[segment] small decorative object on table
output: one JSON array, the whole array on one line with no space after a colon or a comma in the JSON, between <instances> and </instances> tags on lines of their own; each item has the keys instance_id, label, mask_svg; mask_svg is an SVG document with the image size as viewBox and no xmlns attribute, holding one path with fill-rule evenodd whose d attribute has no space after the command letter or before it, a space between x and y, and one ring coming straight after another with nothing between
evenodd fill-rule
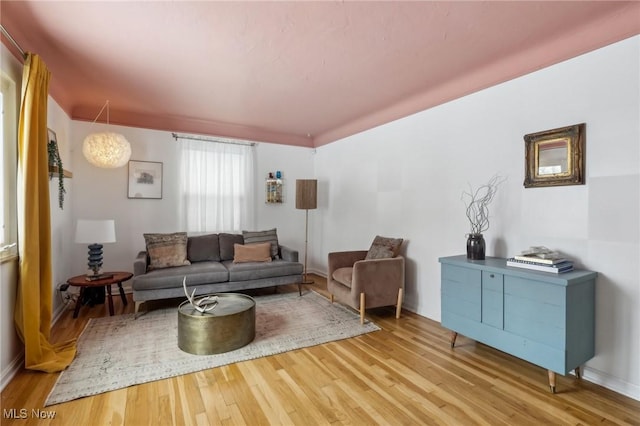
<instances>
[{"instance_id":1,"label":"small decorative object on table","mask_svg":"<svg viewBox=\"0 0 640 426\"><path fill-rule=\"evenodd\" d=\"M499 185L506 179L495 174L487 183L479 187L475 190L470 186L469 191L463 191L462 198L466 206L466 214L470 224L470 232L467 236L467 258L474 260L485 260L485 243L483 234L489 227L489 215L488 206L493 199L497 191Z\"/></svg>"}]
</instances>

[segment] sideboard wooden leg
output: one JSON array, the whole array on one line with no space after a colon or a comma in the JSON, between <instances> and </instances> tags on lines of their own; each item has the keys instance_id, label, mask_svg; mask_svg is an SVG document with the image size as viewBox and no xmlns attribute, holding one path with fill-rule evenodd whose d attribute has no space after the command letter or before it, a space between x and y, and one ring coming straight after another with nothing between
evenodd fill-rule
<instances>
[{"instance_id":1,"label":"sideboard wooden leg","mask_svg":"<svg viewBox=\"0 0 640 426\"><path fill-rule=\"evenodd\" d=\"M556 373L550 370L548 370L548 376L550 389L551 393L554 393L555 395L556 387Z\"/></svg>"},{"instance_id":2,"label":"sideboard wooden leg","mask_svg":"<svg viewBox=\"0 0 640 426\"><path fill-rule=\"evenodd\" d=\"M577 379L581 379L582 377L582 366L579 366L575 368L574 372Z\"/></svg>"},{"instance_id":3,"label":"sideboard wooden leg","mask_svg":"<svg viewBox=\"0 0 640 426\"><path fill-rule=\"evenodd\" d=\"M450 344L451 348L454 348L457 336L458 336L458 333L453 331L450 334Z\"/></svg>"}]
</instances>

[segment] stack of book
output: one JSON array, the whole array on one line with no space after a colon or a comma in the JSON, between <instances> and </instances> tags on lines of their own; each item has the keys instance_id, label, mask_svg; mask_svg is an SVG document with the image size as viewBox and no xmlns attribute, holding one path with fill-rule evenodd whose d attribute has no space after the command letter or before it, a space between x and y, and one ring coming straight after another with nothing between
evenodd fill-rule
<instances>
[{"instance_id":1,"label":"stack of book","mask_svg":"<svg viewBox=\"0 0 640 426\"><path fill-rule=\"evenodd\" d=\"M541 252L534 252L526 251L521 254L514 256L511 258L507 259L507 266L516 267L535 270L554 273L562 273L571 271L574 268L573 261L562 256L558 253L549 251L545 253Z\"/></svg>"}]
</instances>

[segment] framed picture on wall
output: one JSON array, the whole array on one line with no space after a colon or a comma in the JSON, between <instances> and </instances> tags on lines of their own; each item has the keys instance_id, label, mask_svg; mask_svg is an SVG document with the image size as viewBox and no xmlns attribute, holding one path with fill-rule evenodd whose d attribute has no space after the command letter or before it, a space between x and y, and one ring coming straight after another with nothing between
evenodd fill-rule
<instances>
[{"instance_id":1,"label":"framed picture on wall","mask_svg":"<svg viewBox=\"0 0 640 426\"><path fill-rule=\"evenodd\" d=\"M162 184L163 162L154 162L130 160L128 164L128 198L133 199L162 199Z\"/></svg>"}]
</instances>

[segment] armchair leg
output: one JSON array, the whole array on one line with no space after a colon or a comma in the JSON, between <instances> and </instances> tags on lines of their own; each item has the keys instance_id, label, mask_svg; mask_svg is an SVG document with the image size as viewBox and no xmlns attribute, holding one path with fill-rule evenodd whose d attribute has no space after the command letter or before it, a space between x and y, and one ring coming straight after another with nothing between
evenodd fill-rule
<instances>
[{"instance_id":1,"label":"armchair leg","mask_svg":"<svg viewBox=\"0 0 640 426\"><path fill-rule=\"evenodd\" d=\"M330 302L333 303L334 303L334 295L332 294L330 294Z\"/></svg>"},{"instance_id":2,"label":"armchair leg","mask_svg":"<svg viewBox=\"0 0 640 426\"><path fill-rule=\"evenodd\" d=\"M360 323L363 324L364 324L365 312L365 293L363 292L361 293L360 294Z\"/></svg>"},{"instance_id":3,"label":"armchair leg","mask_svg":"<svg viewBox=\"0 0 640 426\"><path fill-rule=\"evenodd\" d=\"M398 319L400 318L402 302L403 298L403 289L399 287L398 294L396 309L396 319Z\"/></svg>"}]
</instances>

